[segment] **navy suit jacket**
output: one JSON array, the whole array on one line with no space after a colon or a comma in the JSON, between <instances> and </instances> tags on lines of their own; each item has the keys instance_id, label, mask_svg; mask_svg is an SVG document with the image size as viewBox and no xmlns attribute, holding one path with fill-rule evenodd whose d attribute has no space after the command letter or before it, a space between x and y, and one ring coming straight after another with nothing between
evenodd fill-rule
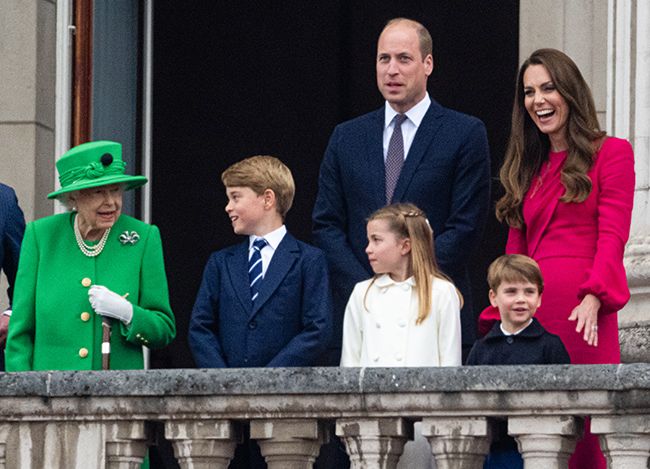
<instances>
[{"instance_id":1,"label":"navy suit jacket","mask_svg":"<svg viewBox=\"0 0 650 469\"><path fill-rule=\"evenodd\" d=\"M326 262L321 250L297 240L287 232L273 256L261 284L259 294L254 303L251 300L248 273L248 241L222 250L212 254L205 268L203 279L192 313L189 331L189 343L197 366L204 368L235 367L263 367L314 366L330 342L332 323L332 309Z\"/></svg>"},{"instance_id":2,"label":"navy suit jacket","mask_svg":"<svg viewBox=\"0 0 650 469\"><path fill-rule=\"evenodd\" d=\"M440 267L454 282L464 296L465 304L462 311L462 345L471 345L476 339L476 322L472 309L470 282L467 266L472 252L480 241L489 205L490 169L489 151L485 127L479 119L447 109L432 100L431 104L416 133L397 183L392 202L412 202L425 212L434 231L436 256ZM346 303L355 284L373 275L364 250L367 244L366 219L376 210L385 206L385 170L383 150L384 107L378 110L338 125L331 136L320 170L318 194L313 213L314 243L325 252L330 270L334 300L334 348L340 348L342 333L342 317Z\"/></svg>"},{"instance_id":3,"label":"navy suit jacket","mask_svg":"<svg viewBox=\"0 0 650 469\"><path fill-rule=\"evenodd\" d=\"M9 300L11 301L13 292L13 287L18 265L20 247L25 229L25 222L23 213L18 204L14 190L8 186L0 183L0 267L7 277L9 286L8 293Z\"/></svg>"}]
</instances>

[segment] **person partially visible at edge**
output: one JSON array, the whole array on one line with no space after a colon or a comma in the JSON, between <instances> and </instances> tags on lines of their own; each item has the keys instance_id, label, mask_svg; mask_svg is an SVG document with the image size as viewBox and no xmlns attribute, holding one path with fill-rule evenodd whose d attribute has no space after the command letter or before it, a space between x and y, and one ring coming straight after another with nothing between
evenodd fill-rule
<instances>
[{"instance_id":1,"label":"person partially visible at edge","mask_svg":"<svg viewBox=\"0 0 650 469\"><path fill-rule=\"evenodd\" d=\"M591 92L575 63L563 52L553 49L539 49L524 61L518 73L510 139L500 178L506 193L497 203L496 216L510 226L506 252L528 255L537 261L546 280L545 300L535 316L545 329L561 338L574 364L608 364L620 362L617 313L630 298L623 261L624 247L629 236L635 183L633 149L628 141L608 136L600 129ZM570 463L571 468L605 468L606 464L597 440L590 432L587 420L584 438L579 441ZM489 308L480 314L480 329L486 331L499 314Z\"/></svg>"},{"instance_id":2,"label":"person partially visible at edge","mask_svg":"<svg viewBox=\"0 0 650 469\"><path fill-rule=\"evenodd\" d=\"M39 219L28 224L23 242L14 292L13 309L6 350L6 371L49 370L102 370L102 319L107 317L112 324L110 342L110 369L140 369L144 367L143 346L154 348L164 347L176 337L175 320L170 307L160 234L158 228L121 213L123 192L144 185L147 181L146 177L126 175L121 144L109 141L96 141L73 147L57 161L61 189L49 194L47 198L59 198L71 211Z\"/></svg>"},{"instance_id":3,"label":"person partially visible at edge","mask_svg":"<svg viewBox=\"0 0 650 469\"><path fill-rule=\"evenodd\" d=\"M11 306L14 286L19 257L20 247L25 228L25 222L23 213L19 206L15 192L11 187L0 183L0 269L6 276L8 283L7 297L9 301L9 309L3 311L0 317L0 371L4 371L4 347L6 340L11 313Z\"/></svg>"},{"instance_id":4,"label":"person partially visible at edge","mask_svg":"<svg viewBox=\"0 0 650 469\"><path fill-rule=\"evenodd\" d=\"M391 203L413 203L424 212L435 234L435 254L441 269L460 290L465 300L461 315L463 352L468 352L476 338L476 322L472 304L468 262L479 243L489 208L490 160L485 126L479 119L444 108L427 94L427 81L434 68L431 35L421 23L403 18L397 18L388 22L378 38L376 60L377 85L386 102L380 109L338 125L332 134L321 165L318 192L313 213L313 233L315 244L326 253L333 288L335 340L322 364L337 365L340 361L343 316L346 304L355 285L373 275L366 253L366 219L375 211Z\"/></svg>"},{"instance_id":5,"label":"person partially visible at edge","mask_svg":"<svg viewBox=\"0 0 650 469\"><path fill-rule=\"evenodd\" d=\"M538 265L532 258L519 254L501 255L488 268L489 297L491 305L499 310L500 321L495 324L486 336L475 343L468 357L467 365L524 365L569 364L570 358L560 338L546 331L534 317L537 310L542 303L542 294L544 290L544 281ZM524 469L523 460L517 449L517 442L507 433L507 421L498 421L483 469Z\"/></svg>"}]
</instances>

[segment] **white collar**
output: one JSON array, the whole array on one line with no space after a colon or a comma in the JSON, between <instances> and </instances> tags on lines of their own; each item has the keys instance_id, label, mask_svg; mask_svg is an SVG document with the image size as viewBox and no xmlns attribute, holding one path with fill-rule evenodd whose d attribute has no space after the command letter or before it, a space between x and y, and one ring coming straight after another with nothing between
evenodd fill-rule
<instances>
[{"instance_id":1,"label":"white collar","mask_svg":"<svg viewBox=\"0 0 650 469\"><path fill-rule=\"evenodd\" d=\"M412 276L401 282L398 282L392 279L389 274L381 274L375 281L375 285L381 288L386 287L393 285L408 285L414 288L415 284L415 280L413 276Z\"/></svg>"},{"instance_id":2,"label":"white collar","mask_svg":"<svg viewBox=\"0 0 650 469\"><path fill-rule=\"evenodd\" d=\"M287 232L286 226L283 224L282 226L268 233L263 236L249 235L249 251L252 247L253 243L256 239L261 238L265 239L268 245L275 251L280 243Z\"/></svg>"},{"instance_id":3,"label":"white collar","mask_svg":"<svg viewBox=\"0 0 650 469\"><path fill-rule=\"evenodd\" d=\"M500 323L500 327L502 332L505 336L517 335L519 334L527 328L532 323L533 319L531 317L529 321L526 325L525 325L516 331L511 333L505 330L502 323Z\"/></svg>"},{"instance_id":4,"label":"white collar","mask_svg":"<svg viewBox=\"0 0 650 469\"><path fill-rule=\"evenodd\" d=\"M420 125L431 103L431 100L427 92L425 93L425 97L410 109L404 113L410 121L414 124L416 128ZM386 100L385 107L385 119L384 130L390 125L394 118L399 113L392 108L390 104Z\"/></svg>"}]
</instances>

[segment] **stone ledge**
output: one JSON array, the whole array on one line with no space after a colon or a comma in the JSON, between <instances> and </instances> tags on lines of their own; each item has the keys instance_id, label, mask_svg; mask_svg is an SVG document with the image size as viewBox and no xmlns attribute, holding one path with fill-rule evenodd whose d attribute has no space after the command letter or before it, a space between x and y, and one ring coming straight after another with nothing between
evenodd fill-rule
<instances>
[{"instance_id":1,"label":"stone ledge","mask_svg":"<svg viewBox=\"0 0 650 469\"><path fill-rule=\"evenodd\" d=\"M178 396L281 395L338 394L388 394L452 392L513 391L599 391L650 390L650 364L629 364L624 365L553 365L457 367L440 368L299 368L219 369L181 369L137 371L79 371L0 373L0 397L47 397L154 396L165 397Z\"/></svg>"}]
</instances>

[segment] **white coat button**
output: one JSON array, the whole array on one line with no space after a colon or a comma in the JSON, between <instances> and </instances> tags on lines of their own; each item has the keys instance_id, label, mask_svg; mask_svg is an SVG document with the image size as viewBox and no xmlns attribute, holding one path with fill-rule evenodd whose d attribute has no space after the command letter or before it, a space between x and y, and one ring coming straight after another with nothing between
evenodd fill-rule
<instances>
[{"instance_id":1,"label":"white coat button","mask_svg":"<svg viewBox=\"0 0 650 469\"><path fill-rule=\"evenodd\" d=\"M381 293L384 294L386 293L388 289L384 287L385 288L381 288Z\"/></svg>"},{"instance_id":2,"label":"white coat button","mask_svg":"<svg viewBox=\"0 0 650 469\"><path fill-rule=\"evenodd\" d=\"M406 320L400 320L398 324L399 326L400 327L405 328L407 324Z\"/></svg>"},{"instance_id":3,"label":"white coat button","mask_svg":"<svg viewBox=\"0 0 650 469\"><path fill-rule=\"evenodd\" d=\"M410 285L409 285L405 283L406 284L402 284L401 287L404 291L406 291L410 289Z\"/></svg>"},{"instance_id":4,"label":"white coat button","mask_svg":"<svg viewBox=\"0 0 650 469\"><path fill-rule=\"evenodd\" d=\"M374 358L373 356L373 361L376 362L378 362L380 358L379 356L375 356Z\"/></svg>"},{"instance_id":5,"label":"white coat button","mask_svg":"<svg viewBox=\"0 0 650 469\"><path fill-rule=\"evenodd\" d=\"M378 321L376 324L376 328L379 328L377 329L381 328L381 325Z\"/></svg>"},{"instance_id":6,"label":"white coat button","mask_svg":"<svg viewBox=\"0 0 650 469\"><path fill-rule=\"evenodd\" d=\"M399 362L403 360L403 358L401 354L397 354L395 358L395 359Z\"/></svg>"}]
</instances>

